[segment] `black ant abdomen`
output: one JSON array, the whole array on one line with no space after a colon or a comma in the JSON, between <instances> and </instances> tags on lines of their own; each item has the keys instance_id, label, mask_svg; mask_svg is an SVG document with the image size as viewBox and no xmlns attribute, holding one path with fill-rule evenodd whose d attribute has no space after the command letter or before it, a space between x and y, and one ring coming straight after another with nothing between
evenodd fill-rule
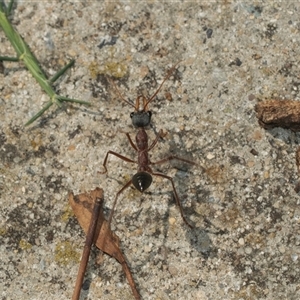
<instances>
[{"instance_id":1,"label":"black ant abdomen","mask_svg":"<svg viewBox=\"0 0 300 300\"><path fill-rule=\"evenodd\" d=\"M132 178L132 183L136 189L143 193L145 190L149 188L152 182L152 176L147 172L137 172Z\"/></svg>"}]
</instances>

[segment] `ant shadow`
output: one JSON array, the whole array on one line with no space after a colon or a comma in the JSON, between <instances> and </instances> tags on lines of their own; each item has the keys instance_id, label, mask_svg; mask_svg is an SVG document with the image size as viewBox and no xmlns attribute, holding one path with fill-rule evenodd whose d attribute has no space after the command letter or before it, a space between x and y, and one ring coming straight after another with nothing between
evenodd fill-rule
<instances>
[{"instance_id":1,"label":"ant shadow","mask_svg":"<svg viewBox=\"0 0 300 300\"><path fill-rule=\"evenodd\" d=\"M300 196L300 182L299 178L300 148L300 133L296 132L291 129L279 127L273 127L275 128L264 129L270 134L265 136L272 148L271 153L276 151L277 160L281 158L285 161L285 157L282 153L283 150L289 152L295 153L296 158L294 163L297 165L298 171L291 177L290 181L294 188L294 191ZM277 141L280 140L280 142Z\"/></svg>"},{"instance_id":2,"label":"ant shadow","mask_svg":"<svg viewBox=\"0 0 300 300\"><path fill-rule=\"evenodd\" d=\"M217 248L213 245L209 235L212 234L224 234L225 232L215 227L209 220L205 220L206 227L196 227L190 228L184 221L180 222L181 218L179 211L175 208L176 218L179 222L177 226L182 226L185 231L185 237L192 247L205 258L214 257L217 255ZM173 195L168 202L168 208L165 213L161 214L150 207L142 214L143 208L141 208L133 214L125 218L125 223L127 227L134 225L142 215L148 216L144 221L145 228L149 222L163 224L152 234L155 236L163 235L162 246L160 247L165 247L170 229L171 226L169 222L170 216L170 211L171 207L176 206L175 198ZM144 193L141 202L147 201L147 195L151 195L155 198L167 194L172 194L172 191L153 191L149 190L148 192ZM175 176L175 183L179 177L183 187L185 185L183 181L184 180L188 181L187 170L178 170ZM193 215L198 215L198 213L194 211L193 204L190 208L183 207L186 216ZM146 264L147 260L152 260L161 249L149 254L144 260ZM182 190L179 189L181 195L183 195ZM193 223L188 217L187 221ZM133 186L131 190L134 190Z\"/></svg>"},{"instance_id":3,"label":"ant shadow","mask_svg":"<svg viewBox=\"0 0 300 300\"><path fill-rule=\"evenodd\" d=\"M268 142L270 143L272 147L278 148L282 146L276 145L276 139L278 139L285 143L287 145L295 145L299 146L300 144L300 133L294 132L293 130L279 127L274 127L276 128L265 129L272 137L273 135L273 139L268 138Z\"/></svg>"}]
</instances>

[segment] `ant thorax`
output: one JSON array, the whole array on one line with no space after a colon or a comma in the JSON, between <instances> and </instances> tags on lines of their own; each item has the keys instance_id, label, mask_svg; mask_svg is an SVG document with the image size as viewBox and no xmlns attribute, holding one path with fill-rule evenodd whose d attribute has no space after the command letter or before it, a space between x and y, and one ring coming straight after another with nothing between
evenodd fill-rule
<instances>
[{"instance_id":1,"label":"ant thorax","mask_svg":"<svg viewBox=\"0 0 300 300\"><path fill-rule=\"evenodd\" d=\"M130 115L132 122L133 126L137 128L146 127L150 125L152 113L151 111L140 110L142 111L136 111L131 113Z\"/></svg>"}]
</instances>

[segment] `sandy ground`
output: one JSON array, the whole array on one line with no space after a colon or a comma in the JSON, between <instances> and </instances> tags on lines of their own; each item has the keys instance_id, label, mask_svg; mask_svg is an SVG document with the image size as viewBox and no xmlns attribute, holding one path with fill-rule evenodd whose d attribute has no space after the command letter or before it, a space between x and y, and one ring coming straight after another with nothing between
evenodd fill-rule
<instances>
[{"instance_id":1,"label":"sandy ground","mask_svg":"<svg viewBox=\"0 0 300 300\"><path fill-rule=\"evenodd\" d=\"M152 168L173 177L186 217L196 225L192 231L183 223L173 197L171 183L157 176L147 192L142 194L130 187L120 197L112 225L121 240L122 246L143 299L290 299L299 299L300 231L299 195L294 191L298 178L295 155L300 136L288 130L278 128L266 131L259 127L254 110L255 103L261 99L279 98L299 99L299 77L300 45L299 1L250 1L168 2L100 1L84 2L62 1L19 1L10 20L29 45L47 74L51 76L71 59L76 59L76 65L54 86L58 94L91 102L91 108L66 103L62 108L53 107L31 126L25 128L24 123L38 111L49 99L22 63L2 63L0 70L0 105L1 109L0 154L0 190L1 194L0 221L0 296L1 300L71 299L84 239L84 235L68 205L67 196L70 189L77 193L101 187L105 190L105 212L109 213L115 195L137 170L136 165L124 162L116 157L110 157L106 176L99 174L107 151L111 150L136 160L137 156L123 133L129 132L133 139L137 130L131 126L130 114L134 109L121 100L114 85L106 81L106 75L114 75L114 81L124 98L134 102L138 94L152 95L172 65L181 62L150 106L156 131L162 128L166 135L151 152L151 160L156 161L172 154L194 160L199 165L191 166L176 161ZM120 265L113 259L93 248L81 299L133 299ZM0 55L15 55L14 51L4 34L0 31ZM149 128L150 141L155 138L155 131Z\"/></svg>"}]
</instances>

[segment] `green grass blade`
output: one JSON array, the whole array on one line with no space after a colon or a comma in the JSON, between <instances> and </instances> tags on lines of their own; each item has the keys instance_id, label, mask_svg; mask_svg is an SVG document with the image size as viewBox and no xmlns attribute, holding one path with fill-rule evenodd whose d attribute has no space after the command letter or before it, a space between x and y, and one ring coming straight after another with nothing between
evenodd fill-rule
<instances>
[{"instance_id":1,"label":"green grass blade","mask_svg":"<svg viewBox=\"0 0 300 300\"><path fill-rule=\"evenodd\" d=\"M15 57L0 56L0 61L11 61L16 62L14 61L19 61L19 58Z\"/></svg>"},{"instance_id":2,"label":"green grass blade","mask_svg":"<svg viewBox=\"0 0 300 300\"><path fill-rule=\"evenodd\" d=\"M66 72L66 70L73 66L75 62L75 60L71 60L68 64L54 75L49 81L52 83L54 82L61 76Z\"/></svg>"},{"instance_id":3,"label":"green grass blade","mask_svg":"<svg viewBox=\"0 0 300 300\"><path fill-rule=\"evenodd\" d=\"M0 12L2 12L6 14L7 16L7 10L5 6L3 1L0 1Z\"/></svg>"},{"instance_id":4,"label":"green grass blade","mask_svg":"<svg viewBox=\"0 0 300 300\"><path fill-rule=\"evenodd\" d=\"M31 124L36 120L48 109L53 105L53 102L51 101L49 101L41 110L28 121L25 125L26 126L30 125Z\"/></svg>"},{"instance_id":5,"label":"green grass blade","mask_svg":"<svg viewBox=\"0 0 300 300\"><path fill-rule=\"evenodd\" d=\"M65 73L67 69L73 65L75 61L73 60L58 72L49 80L47 78L45 74L41 68L38 61L32 52L21 36L13 27L10 23L7 17L11 11L13 6L13 0L11 0L9 6L6 8L3 0L0 0L0 26L3 30L6 36L15 50L17 54L17 58L7 57L6 56L0 57L0 60L7 61L13 61L22 60L24 64L33 76L37 81L41 87L48 95L51 99L42 110L41 110L24 125L27 126L34 122L38 118L48 109L55 103L57 106L61 107L61 102L65 101L68 102L72 102L87 105L91 105L88 102L80 100L65 97L57 95L51 85L56 80Z\"/></svg>"},{"instance_id":6,"label":"green grass blade","mask_svg":"<svg viewBox=\"0 0 300 300\"><path fill-rule=\"evenodd\" d=\"M13 6L14 0L11 0L8 7L6 11L6 14L7 16L10 15L11 11Z\"/></svg>"},{"instance_id":7,"label":"green grass blade","mask_svg":"<svg viewBox=\"0 0 300 300\"><path fill-rule=\"evenodd\" d=\"M57 96L57 99L61 101L70 102L72 102L82 104L89 106L92 104L90 103L82 100L72 99L74 98L69 98L62 96Z\"/></svg>"}]
</instances>

